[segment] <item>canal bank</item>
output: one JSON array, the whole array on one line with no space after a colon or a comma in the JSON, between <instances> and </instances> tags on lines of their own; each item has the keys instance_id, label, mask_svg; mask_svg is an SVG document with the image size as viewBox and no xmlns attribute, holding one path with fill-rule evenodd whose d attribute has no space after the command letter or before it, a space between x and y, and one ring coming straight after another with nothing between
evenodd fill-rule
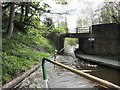
<instances>
[{"instance_id":1,"label":"canal bank","mask_svg":"<svg viewBox=\"0 0 120 90\"><path fill-rule=\"evenodd\" d=\"M117 60L117 62L112 61L111 64L113 63L113 64L117 66L106 65L102 63L98 64L98 62L96 63L89 60L89 62L86 58L88 57L83 58L85 59L80 58L76 58L78 59L79 66L81 67L81 70L89 72L91 75L98 77L105 80L113 83L119 86L120 86L120 72L119 68L120 64ZM77 55L74 55L75 48L76 50L78 47L79 46L75 47L77 46L75 45L71 46L68 46L70 47L66 48L65 52L70 55L75 56ZM81 55L81 53L78 53L78 55ZM110 58L111 60L111 57ZM114 58L115 60L115 57Z\"/></svg>"},{"instance_id":2,"label":"canal bank","mask_svg":"<svg viewBox=\"0 0 120 90\"><path fill-rule=\"evenodd\" d=\"M90 72L91 75L98 77L105 80L113 83L119 86L120 86L120 72L119 67L120 69L120 63L119 61L114 59L115 60L110 59L110 58L108 59L95 56L83 54L84 53L77 53L76 56L79 60L79 63L83 70L84 69L89 69L93 72Z\"/></svg>"},{"instance_id":3,"label":"canal bank","mask_svg":"<svg viewBox=\"0 0 120 90\"><path fill-rule=\"evenodd\" d=\"M95 63L102 65L105 65L112 68L120 69L120 61L115 59L111 59L103 58L97 56L84 54L83 53L79 53L75 52L76 57L80 59L84 60Z\"/></svg>"}]
</instances>

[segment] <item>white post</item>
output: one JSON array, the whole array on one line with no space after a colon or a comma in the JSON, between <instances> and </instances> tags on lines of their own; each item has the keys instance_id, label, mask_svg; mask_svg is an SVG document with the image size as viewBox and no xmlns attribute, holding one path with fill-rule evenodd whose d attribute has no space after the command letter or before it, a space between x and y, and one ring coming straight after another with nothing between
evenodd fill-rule
<instances>
[{"instance_id":1,"label":"white post","mask_svg":"<svg viewBox=\"0 0 120 90\"><path fill-rule=\"evenodd\" d=\"M45 80L44 81L44 88L48 88L48 84L47 81L48 83L47 79Z\"/></svg>"}]
</instances>

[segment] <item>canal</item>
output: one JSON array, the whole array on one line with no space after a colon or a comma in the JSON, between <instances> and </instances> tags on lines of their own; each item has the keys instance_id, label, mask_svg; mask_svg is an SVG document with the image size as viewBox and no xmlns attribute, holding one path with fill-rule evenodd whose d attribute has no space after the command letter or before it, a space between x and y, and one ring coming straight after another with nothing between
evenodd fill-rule
<instances>
[{"instance_id":1,"label":"canal","mask_svg":"<svg viewBox=\"0 0 120 90\"><path fill-rule=\"evenodd\" d=\"M59 66L55 66L55 67L54 69L54 64L50 63L51 62L46 62L46 70L47 74L48 86L50 88L86 88L93 89L94 87L94 90L98 90L96 86L97 86L97 84L80 76L73 73ZM21 89L28 88L41 88L45 87L42 85L44 85L42 72L42 68L39 68L38 70L33 73L28 77L23 80L20 84L15 87L19 88L23 88ZM70 52L65 55L57 55L57 62L63 63L64 64L68 66L76 69L80 66L78 61L75 57L74 54L74 50L73 52L72 47L67 47L71 49L71 54ZM89 73L88 70L87 73Z\"/></svg>"},{"instance_id":2,"label":"canal","mask_svg":"<svg viewBox=\"0 0 120 90\"><path fill-rule=\"evenodd\" d=\"M76 69L82 70L88 72L92 75L100 78L108 81L120 86L120 70L111 68L101 65L100 65L93 63L85 61L82 60L78 58L79 66L77 67L80 67ZM65 49L65 53L69 55L75 56L74 53L75 48L78 48L78 46L70 46L70 45Z\"/></svg>"},{"instance_id":3,"label":"canal","mask_svg":"<svg viewBox=\"0 0 120 90\"><path fill-rule=\"evenodd\" d=\"M113 69L103 66L95 64L89 62L83 61L75 57L74 52L75 48L79 47L77 46L72 46L68 45L66 49L65 47L65 54L63 55L57 55L57 62L63 63L64 64L68 66L76 69L87 73L100 78L111 82L117 85L120 85L119 82L120 77L119 79L120 74L118 70ZM46 69L47 73L48 87L51 88L87 88L97 90L101 90L101 89L98 85L98 84L91 81L73 73L65 69L60 67L61 66L55 66L55 69L53 64L49 62L46 62ZM43 79L42 70L41 66L38 70L33 73L28 77L26 78L20 83L15 87L19 88L23 88L21 89L28 88L43 88ZM41 62L40 63L41 65Z\"/></svg>"}]
</instances>

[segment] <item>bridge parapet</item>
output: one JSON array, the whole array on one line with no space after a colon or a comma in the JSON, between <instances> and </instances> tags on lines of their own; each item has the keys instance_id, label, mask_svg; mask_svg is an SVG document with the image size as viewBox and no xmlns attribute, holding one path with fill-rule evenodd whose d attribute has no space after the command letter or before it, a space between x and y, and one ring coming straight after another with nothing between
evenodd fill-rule
<instances>
[{"instance_id":1,"label":"bridge parapet","mask_svg":"<svg viewBox=\"0 0 120 90\"><path fill-rule=\"evenodd\" d=\"M76 33L91 33L89 32L93 29L90 27L77 27L76 29Z\"/></svg>"},{"instance_id":2,"label":"bridge parapet","mask_svg":"<svg viewBox=\"0 0 120 90\"><path fill-rule=\"evenodd\" d=\"M63 37L76 38L89 38L90 37L90 33L68 33L64 35L63 36Z\"/></svg>"}]
</instances>

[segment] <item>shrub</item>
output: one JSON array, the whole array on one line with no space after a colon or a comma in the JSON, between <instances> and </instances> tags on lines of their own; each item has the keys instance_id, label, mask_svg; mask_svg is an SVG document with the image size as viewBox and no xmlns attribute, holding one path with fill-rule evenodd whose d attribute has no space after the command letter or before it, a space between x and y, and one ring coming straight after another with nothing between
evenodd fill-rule
<instances>
[{"instance_id":1,"label":"shrub","mask_svg":"<svg viewBox=\"0 0 120 90\"><path fill-rule=\"evenodd\" d=\"M50 53L45 52L43 53L31 52L33 51L26 47L34 47L36 46L45 48L43 49L47 49L47 51L51 52L53 49L54 48L50 45L49 44L48 40L47 40L43 37L41 36L37 38L36 36L32 36L31 34L29 35L22 35L22 34L18 32L17 34L13 35L13 38L11 39L3 38L3 61L2 65L3 69L2 82L3 84L12 79L11 77L21 72L21 71L25 71L26 70L33 66L34 64L39 63L41 62L39 61L41 61L43 57L47 57L50 56Z\"/></svg>"}]
</instances>

